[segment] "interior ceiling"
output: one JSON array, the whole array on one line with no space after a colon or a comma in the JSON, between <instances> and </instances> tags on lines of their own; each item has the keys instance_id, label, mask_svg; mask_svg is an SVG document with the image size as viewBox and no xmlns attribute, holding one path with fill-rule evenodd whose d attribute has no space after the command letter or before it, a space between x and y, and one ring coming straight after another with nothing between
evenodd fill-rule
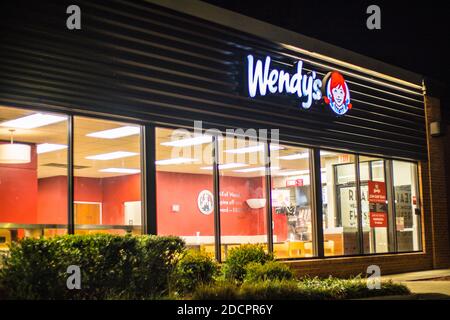
<instances>
[{"instance_id":1,"label":"interior ceiling","mask_svg":"<svg viewBox=\"0 0 450 320\"><path fill-rule=\"evenodd\" d=\"M100 178L125 175L118 173L105 173L98 170L109 168L117 168L140 169L140 135L135 135L114 139L107 139L88 137L89 133L116 128L131 124L80 117L75 117L74 154L75 176ZM173 129L158 128L156 136L156 160L162 160L181 157L198 159L194 162L170 165L157 165L157 170L162 171L201 174L212 174L212 170L200 169L212 165L211 144L207 143L193 147L177 148L161 145L161 143L172 141L181 137L172 137ZM236 154L224 153L226 149L240 148L244 146L249 146L249 142L228 137L219 141L221 164L234 163L244 163L246 166L221 170L221 175L243 177L255 177L264 175L264 171L248 172L244 173L234 171L237 170L263 166L263 152ZM63 121L56 123L32 129L15 129L14 136L14 141L34 144L47 143L67 145L67 123ZM66 175L67 149L38 154L38 177L42 178L62 175ZM288 170L307 170L309 166L309 159L285 160L279 160L277 156L282 156L307 152L307 149L294 147L282 146L283 149L276 151L272 150L272 163L279 167L279 171ZM28 110L0 107L0 123L36 113ZM139 155L111 160L90 160L85 157L117 151L135 152ZM9 140L10 135L9 128L0 126L0 140Z\"/></svg>"}]
</instances>

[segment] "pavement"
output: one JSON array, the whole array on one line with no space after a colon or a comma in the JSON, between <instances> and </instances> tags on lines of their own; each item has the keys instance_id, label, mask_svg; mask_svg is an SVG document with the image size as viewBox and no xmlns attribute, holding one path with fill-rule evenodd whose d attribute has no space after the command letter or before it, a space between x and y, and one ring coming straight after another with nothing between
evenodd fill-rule
<instances>
[{"instance_id":1,"label":"pavement","mask_svg":"<svg viewBox=\"0 0 450 320\"><path fill-rule=\"evenodd\" d=\"M396 300L402 300L406 299L411 300L450 300L450 269L439 269L437 270L428 270L424 271L407 273L382 276L382 280L390 280L404 284L411 290L412 294L411 296L385 297L385 299ZM442 278L446 276L446 280L438 280Z\"/></svg>"}]
</instances>

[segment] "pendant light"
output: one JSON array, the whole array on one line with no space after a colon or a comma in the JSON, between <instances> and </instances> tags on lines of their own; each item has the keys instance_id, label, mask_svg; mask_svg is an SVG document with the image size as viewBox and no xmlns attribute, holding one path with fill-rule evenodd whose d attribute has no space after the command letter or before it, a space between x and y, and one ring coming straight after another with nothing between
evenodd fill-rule
<instances>
[{"instance_id":1,"label":"pendant light","mask_svg":"<svg viewBox=\"0 0 450 320\"><path fill-rule=\"evenodd\" d=\"M0 144L0 164L22 164L31 162L31 149L30 145L24 144L14 143L13 138L13 134L15 130L11 129L10 132L10 143L6 143Z\"/></svg>"}]
</instances>

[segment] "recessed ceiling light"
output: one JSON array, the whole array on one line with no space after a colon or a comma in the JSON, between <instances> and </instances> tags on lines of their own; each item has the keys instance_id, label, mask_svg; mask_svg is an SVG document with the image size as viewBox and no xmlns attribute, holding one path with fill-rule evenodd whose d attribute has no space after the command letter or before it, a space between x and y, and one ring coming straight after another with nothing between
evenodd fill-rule
<instances>
[{"instance_id":1,"label":"recessed ceiling light","mask_svg":"<svg viewBox=\"0 0 450 320\"><path fill-rule=\"evenodd\" d=\"M64 121L68 118L65 116L46 114L38 113L34 114L1 123L0 126L7 127L25 129L31 129L48 125L63 121Z\"/></svg>"},{"instance_id":2,"label":"recessed ceiling light","mask_svg":"<svg viewBox=\"0 0 450 320\"><path fill-rule=\"evenodd\" d=\"M87 134L86 136L105 139L113 139L134 135L136 135L140 133L140 127L134 126L124 126L122 127L94 132Z\"/></svg>"},{"instance_id":3,"label":"recessed ceiling light","mask_svg":"<svg viewBox=\"0 0 450 320\"><path fill-rule=\"evenodd\" d=\"M131 174L140 173L140 171L139 169L123 168L108 168L99 170L100 172L111 173L118 173Z\"/></svg>"},{"instance_id":4,"label":"recessed ceiling light","mask_svg":"<svg viewBox=\"0 0 450 320\"><path fill-rule=\"evenodd\" d=\"M249 165L245 164L239 163L229 163L227 164L219 164L219 169L229 169L241 167L245 167ZM213 166L209 166L205 167L201 167L200 169L205 170L213 170Z\"/></svg>"},{"instance_id":5,"label":"recessed ceiling light","mask_svg":"<svg viewBox=\"0 0 450 320\"><path fill-rule=\"evenodd\" d=\"M234 172L246 173L250 172L263 171L265 170L265 167L256 167L252 168L248 168L244 169L234 170ZM271 167L271 171L279 170L279 167Z\"/></svg>"},{"instance_id":6,"label":"recessed ceiling light","mask_svg":"<svg viewBox=\"0 0 450 320\"><path fill-rule=\"evenodd\" d=\"M67 148L67 145L57 144L46 143L42 143L37 145L37 154L40 154L55 151L65 149Z\"/></svg>"},{"instance_id":7,"label":"recessed ceiling light","mask_svg":"<svg viewBox=\"0 0 450 320\"><path fill-rule=\"evenodd\" d=\"M109 160L127 157L138 155L138 153L132 152L121 151L118 151L114 152L90 156L87 156L86 159L93 160Z\"/></svg>"},{"instance_id":8,"label":"recessed ceiling light","mask_svg":"<svg viewBox=\"0 0 450 320\"><path fill-rule=\"evenodd\" d=\"M166 142L162 142L161 145L166 146L177 147L181 147L197 145L208 143L212 142L212 136L206 135L200 135L202 136L197 136L190 138L183 139L170 141Z\"/></svg>"},{"instance_id":9,"label":"recessed ceiling light","mask_svg":"<svg viewBox=\"0 0 450 320\"><path fill-rule=\"evenodd\" d=\"M287 176L300 175L304 175L309 174L309 170L288 170L286 171L281 171L276 173L277 176Z\"/></svg>"},{"instance_id":10,"label":"recessed ceiling light","mask_svg":"<svg viewBox=\"0 0 450 320\"><path fill-rule=\"evenodd\" d=\"M187 163L194 162L198 161L199 160L192 158L188 158L180 157L178 158L174 158L159 160L155 161L155 164L158 165L170 165Z\"/></svg>"},{"instance_id":11,"label":"recessed ceiling light","mask_svg":"<svg viewBox=\"0 0 450 320\"><path fill-rule=\"evenodd\" d=\"M225 150L226 153L241 154L247 153L258 152L264 151L264 144L261 144L257 145L234 149ZM278 145L270 145L270 149L271 151L284 149L284 148Z\"/></svg>"},{"instance_id":12,"label":"recessed ceiling light","mask_svg":"<svg viewBox=\"0 0 450 320\"><path fill-rule=\"evenodd\" d=\"M285 160L293 160L309 158L309 153L307 152L301 152L303 153L299 153L283 156L278 157L278 159Z\"/></svg>"}]
</instances>

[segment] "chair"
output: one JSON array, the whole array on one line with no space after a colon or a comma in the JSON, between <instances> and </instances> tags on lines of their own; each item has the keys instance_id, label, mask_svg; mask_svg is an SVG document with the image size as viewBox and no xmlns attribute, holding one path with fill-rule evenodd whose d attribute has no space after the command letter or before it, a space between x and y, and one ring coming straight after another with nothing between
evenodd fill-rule
<instances>
[{"instance_id":1,"label":"chair","mask_svg":"<svg viewBox=\"0 0 450 320\"><path fill-rule=\"evenodd\" d=\"M334 241L332 240L326 240L324 243L324 251L325 255L334 255Z\"/></svg>"},{"instance_id":2,"label":"chair","mask_svg":"<svg viewBox=\"0 0 450 320\"><path fill-rule=\"evenodd\" d=\"M303 257L305 254L305 249L304 244L306 244L302 241L292 241L288 242L288 249L289 257Z\"/></svg>"},{"instance_id":3,"label":"chair","mask_svg":"<svg viewBox=\"0 0 450 320\"><path fill-rule=\"evenodd\" d=\"M285 258L289 257L289 246L288 242L283 242L281 243L274 243L273 246L274 252L277 258Z\"/></svg>"}]
</instances>

